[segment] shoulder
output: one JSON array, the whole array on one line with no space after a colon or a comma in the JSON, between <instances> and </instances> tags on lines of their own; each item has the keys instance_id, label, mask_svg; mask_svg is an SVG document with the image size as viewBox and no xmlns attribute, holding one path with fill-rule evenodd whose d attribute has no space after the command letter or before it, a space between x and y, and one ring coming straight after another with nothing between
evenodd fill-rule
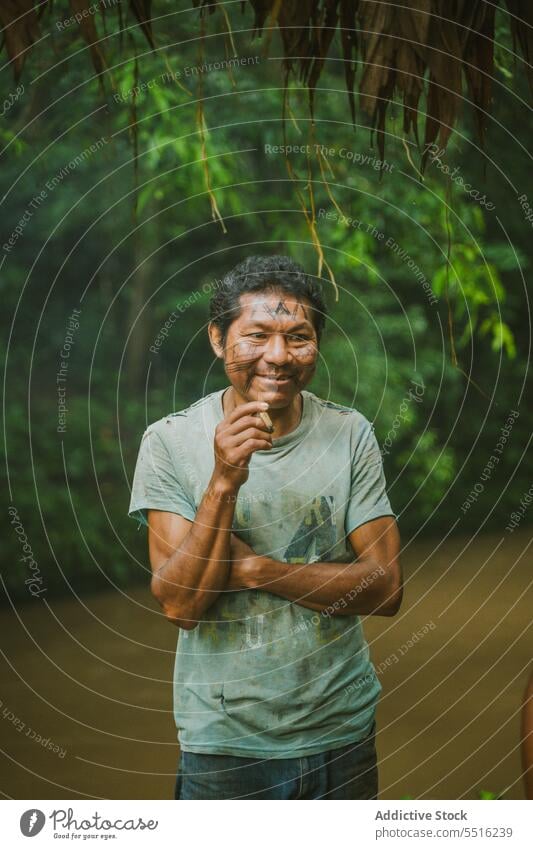
<instances>
[{"instance_id":1,"label":"shoulder","mask_svg":"<svg viewBox=\"0 0 533 849\"><path fill-rule=\"evenodd\" d=\"M343 405L319 397L307 392L308 400L312 407L315 426L319 428L322 435L336 444L344 444L348 449L353 461L364 461L382 459L374 432L374 425L367 417L356 408Z\"/></svg>"},{"instance_id":2,"label":"shoulder","mask_svg":"<svg viewBox=\"0 0 533 849\"><path fill-rule=\"evenodd\" d=\"M217 391L202 398L183 409L169 413L148 426L143 435L142 440L153 437L158 437L166 445L182 433L200 432L202 430L206 432L214 419L217 406L220 402L221 391Z\"/></svg>"},{"instance_id":3,"label":"shoulder","mask_svg":"<svg viewBox=\"0 0 533 849\"><path fill-rule=\"evenodd\" d=\"M368 430L373 431L373 425L358 409L340 404L332 401L323 399L309 392L305 392L306 400L312 407L314 415L320 418L326 424L330 424L338 429L341 426L353 432L358 432L362 434Z\"/></svg>"}]
</instances>

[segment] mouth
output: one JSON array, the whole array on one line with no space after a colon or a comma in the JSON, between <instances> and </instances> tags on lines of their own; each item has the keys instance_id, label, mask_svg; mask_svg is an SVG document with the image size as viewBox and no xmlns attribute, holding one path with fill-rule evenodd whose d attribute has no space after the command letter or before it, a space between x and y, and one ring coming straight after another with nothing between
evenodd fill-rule
<instances>
[{"instance_id":1,"label":"mouth","mask_svg":"<svg viewBox=\"0 0 533 849\"><path fill-rule=\"evenodd\" d=\"M257 375L258 378L265 381L277 386L283 386L289 384L293 380L293 376L282 375L278 376L272 375Z\"/></svg>"}]
</instances>

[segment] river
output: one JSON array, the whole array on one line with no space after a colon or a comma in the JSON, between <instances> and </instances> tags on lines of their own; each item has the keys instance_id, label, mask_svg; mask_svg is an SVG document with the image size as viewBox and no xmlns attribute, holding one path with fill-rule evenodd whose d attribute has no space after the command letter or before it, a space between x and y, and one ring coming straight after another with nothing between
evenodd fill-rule
<instances>
[{"instance_id":1,"label":"river","mask_svg":"<svg viewBox=\"0 0 533 849\"><path fill-rule=\"evenodd\" d=\"M403 553L405 593L401 614L393 618L368 617L364 627L383 688L378 714L381 798L471 799L488 790L509 799L523 798L519 744L521 702L531 659L531 532L519 529L512 534L408 543ZM177 630L165 621L147 588L84 595L80 598L40 599L0 611L3 648L0 720L4 752L2 789L5 797L19 799L100 798L171 799L178 752L172 714L172 670Z\"/></svg>"}]
</instances>

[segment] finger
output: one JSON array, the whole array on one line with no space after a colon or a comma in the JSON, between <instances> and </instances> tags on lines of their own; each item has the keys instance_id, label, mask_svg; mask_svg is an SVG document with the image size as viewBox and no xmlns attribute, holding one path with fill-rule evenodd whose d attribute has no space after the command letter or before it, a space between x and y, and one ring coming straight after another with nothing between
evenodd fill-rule
<instances>
[{"instance_id":1,"label":"finger","mask_svg":"<svg viewBox=\"0 0 533 849\"><path fill-rule=\"evenodd\" d=\"M258 415L253 416L249 414L248 416L244 416L226 428L226 434L229 436L234 436L251 427L260 429L260 430L268 433L269 431L266 425Z\"/></svg>"},{"instance_id":2,"label":"finger","mask_svg":"<svg viewBox=\"0 0 533 849\"><path fill-rule=\"evenodd\" d=\"M226 420L227 424L232 424L243 416L248 415L252 415L261 411L266 411L269 406L267 402L259 401L253 401L238 406L227 415Z\"/></svg>"},{"instance_id":3,"label":"finger","mask_svg":"<svg viewBox=\"0 0 533 849\"><path fill-rule=\"evenodd\" d=\"M269 442L270 445L272 441L268 431L259 429L258 427L253 426L247 428L243 431L231 436L227 435L228 442L232 448L243 444L249 439L260 439Z\"/></svg>"},{"instance_id":4,"label":"finger","mask_svg":"<svg viewBox=\"0 0 533 849\"><path fill-rule=\"evenodd\" d=\"M240 447L243 451L250 455L254 452L258 450L270 450L272 447L272 443L267 441L264 439L250 438Z\"/></svg>"}]
</instances>

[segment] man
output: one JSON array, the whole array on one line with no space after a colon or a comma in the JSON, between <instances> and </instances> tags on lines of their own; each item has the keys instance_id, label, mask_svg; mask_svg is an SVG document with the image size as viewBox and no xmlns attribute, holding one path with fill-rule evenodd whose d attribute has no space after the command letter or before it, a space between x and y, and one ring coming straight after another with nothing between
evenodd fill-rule
<instances>
[{"instance_id":1,"label":"man","mask_svg":"<svg viewBox=\"0 0 533 849\"><path fill-rule=\"evenodd\" d=\"M380 453L370 423L357 411L322 400L305 390L316 368L326 309L319 287L298 264L285 256L249 257L224 277L211 300L209 339L215 355L222 360L231 385L150 426L142 438L129 513L147 523L153 592L168 620L180 628L174 670L174 707L181 753L175 792L176 799L377 798L377 778L374 715L380 688L362 631L359 615L395 615L402 595L398 530L386 493Z\"/></svg>"}]
</instances>

